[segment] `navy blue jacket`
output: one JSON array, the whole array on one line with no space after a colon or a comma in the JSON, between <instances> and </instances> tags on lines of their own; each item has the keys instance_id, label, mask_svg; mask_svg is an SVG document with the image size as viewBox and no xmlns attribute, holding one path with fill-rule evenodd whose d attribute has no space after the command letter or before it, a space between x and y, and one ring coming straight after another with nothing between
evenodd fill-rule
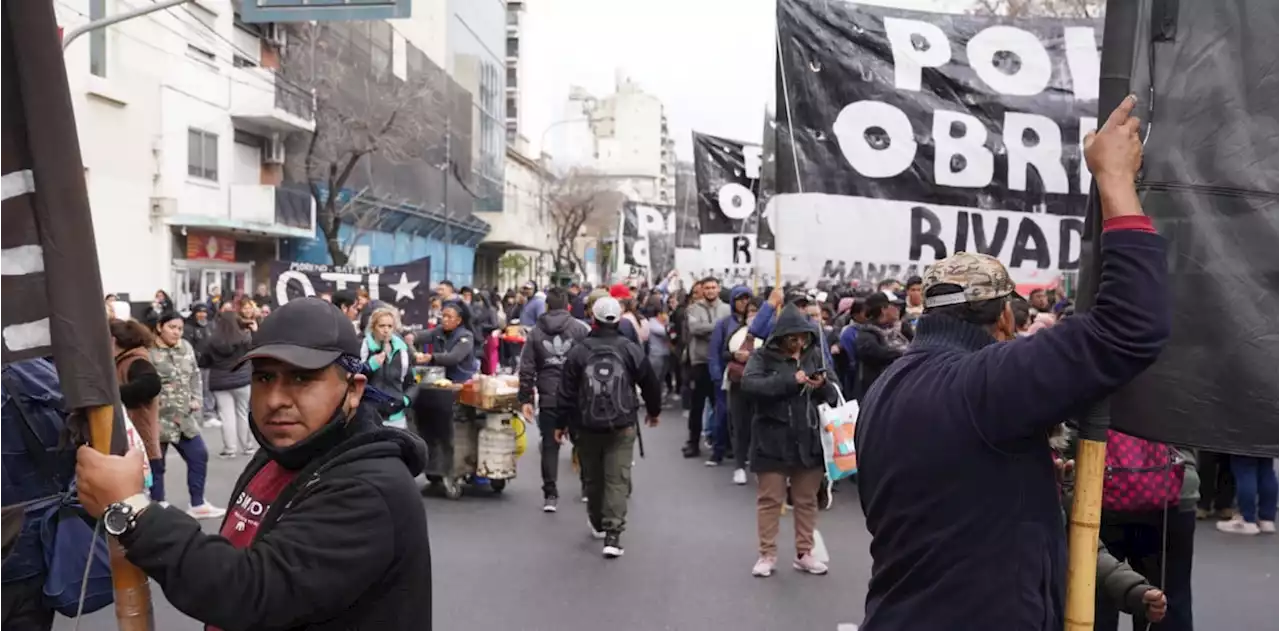
<instances>
[{"instance_id":1,"label":"navy blue jacket","mask_svg":"<svg viewBox=\"0 0 1280 631\"><path fill-rule=\"evenodd\" d=\"M1123 223L1107 222L1102 237L1102 280L1094 308L1032 336L998 344L986 329L945 316L924 314L910 350L883 373L863 399L856 435L859 496L870 532L873 563L862 630L887 631L998 629L1002 631L1057 631L1063 627L1066 567L1066 534L1047 434L1051 427L1114 392L1155 362L1171 331L1164 240L1150 229L1150 222L1126 217Z\"/></svg>"},{"instance_id":2,"label":"navy blue jacket","mask_svg":"<svg viewBox=\"0 0 1280 631\"><path fill-rule=\"evenodd\" d=\"M745 316L740 315L733 310L737 299L742 296L752 296L751 290L743 285L736 286L730 291L729 302L731 313L717 322L712 333L708 355L708 367L713 383L718 384L722 382L725 370L732 357L732 351L728 347L729 339L744 323Z\"/></svg>"},{"instance_id":3,"label":"navy blue jacket","mask_svg":"<svg viewBox=\"0 0 1280 631\"><path fill-rule=\"evenodd\" d=\"M446 378L455 383L462 383L470 379L479 369L479 362L475 353L476 342L473 333L464 326L459 326L449 333L439 327L430 331L425 342L425 347L432 356L430 365L445 367Z\"/></svg>"}]
</instances>

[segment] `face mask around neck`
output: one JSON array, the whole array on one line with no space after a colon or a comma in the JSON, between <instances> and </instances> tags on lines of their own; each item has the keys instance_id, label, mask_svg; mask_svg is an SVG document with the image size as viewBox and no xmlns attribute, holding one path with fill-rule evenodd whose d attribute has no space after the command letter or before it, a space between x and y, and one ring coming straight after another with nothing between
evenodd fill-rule
<instances>
[{"instance_id":1,"label":"face mask around neck","mask_svg":"<svg viewBox=\"0 0 1280 631\"><path fill-rule=\"evenodd\" d=\"M303 468L316 458L321 456L345 440L349 434L349 429L355 414L349 413L344 404L350 392L350 383L337 408L327 423L317 431L304 439L286 447L277 447L271 444L251 418L249 424L252 434L268 457L286 470L298 470Z\"/></svg>"}]
</instances>

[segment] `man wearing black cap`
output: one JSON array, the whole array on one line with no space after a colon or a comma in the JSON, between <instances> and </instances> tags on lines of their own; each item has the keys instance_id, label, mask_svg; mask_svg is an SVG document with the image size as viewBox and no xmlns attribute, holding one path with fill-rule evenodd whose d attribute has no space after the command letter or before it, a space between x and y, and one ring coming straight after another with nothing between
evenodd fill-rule
<instances>
[{"instance_id":1,"label":"man wearing black cap","mask_svg":"<svg viewBox=\"0 0 1280 631\"><path fill-rule=\"evenodd\" d=\"M361 342L346 315L320 298L301 298L289 302L264 319L245 358L253 362L250 427L261 448L238 479L220 535L205 534L197 521L179 510L151 503L143 490L142 453L107 457L85 446L77 451L80 501L125 548L129 560L160 584L168 600L180 611L216 629L267 629L310 628L411 630L431 629L431 572L426 520L414 478L422 469L426 451L421 441L407 432L382 427L373 404L384 395L368 388L359 358Z\"/></svg>"},{"instance_id":2,"label":"man wearing black cap","mask_svg":"<svg viewBox=\"0 0 1280 631\"><path fill-rule=\"evenodd\" d=\"M866 321L857 325L858 331L855 338L855 350L859 366L859 379L854 397L859 398L867 392L884 371L906 351L908 341L898 328L901 303L889 297L888 292L876 292L866 299L865 306Z\"/></svg>"}]
</instances>

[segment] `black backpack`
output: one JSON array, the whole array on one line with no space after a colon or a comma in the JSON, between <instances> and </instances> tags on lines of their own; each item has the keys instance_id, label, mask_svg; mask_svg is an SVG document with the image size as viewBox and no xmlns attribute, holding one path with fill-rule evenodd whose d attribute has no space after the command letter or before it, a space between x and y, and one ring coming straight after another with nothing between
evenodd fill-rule
<instances>
[{"instance_id":1,"label":"black backpack","mask_svg":"<svg viewBox=\"0 0 1280 631\"><path fill-rule=\"evenodd\" d=\"M629 426L635 422L635 412L637 407L635 387L622 350L607 341L588 339L583 342L589 352L584 366L579 392L580 413L582 426L587 429L612 429Z\"/></svg>"}]
</instances>

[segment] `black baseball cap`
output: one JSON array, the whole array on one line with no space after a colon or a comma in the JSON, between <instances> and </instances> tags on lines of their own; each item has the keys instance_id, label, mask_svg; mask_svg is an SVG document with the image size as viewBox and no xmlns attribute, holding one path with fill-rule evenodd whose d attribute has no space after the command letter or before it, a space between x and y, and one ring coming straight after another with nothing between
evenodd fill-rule
<instances>
[{"instance_id":1,"label":"black baseball cap","mask_svg":"<svg viewBox=\"0 0 1280 631\"><path fill-rule=\"evenodd\" d=\"M342 355L361 356L361 342L349 318L331 303L315 297L306 297L293 300L273 311L263 320L253 338L252 347L242 360L263 359L274 359L305 370L316 370L332 364Z\"/></svg>"}]
</instances>

